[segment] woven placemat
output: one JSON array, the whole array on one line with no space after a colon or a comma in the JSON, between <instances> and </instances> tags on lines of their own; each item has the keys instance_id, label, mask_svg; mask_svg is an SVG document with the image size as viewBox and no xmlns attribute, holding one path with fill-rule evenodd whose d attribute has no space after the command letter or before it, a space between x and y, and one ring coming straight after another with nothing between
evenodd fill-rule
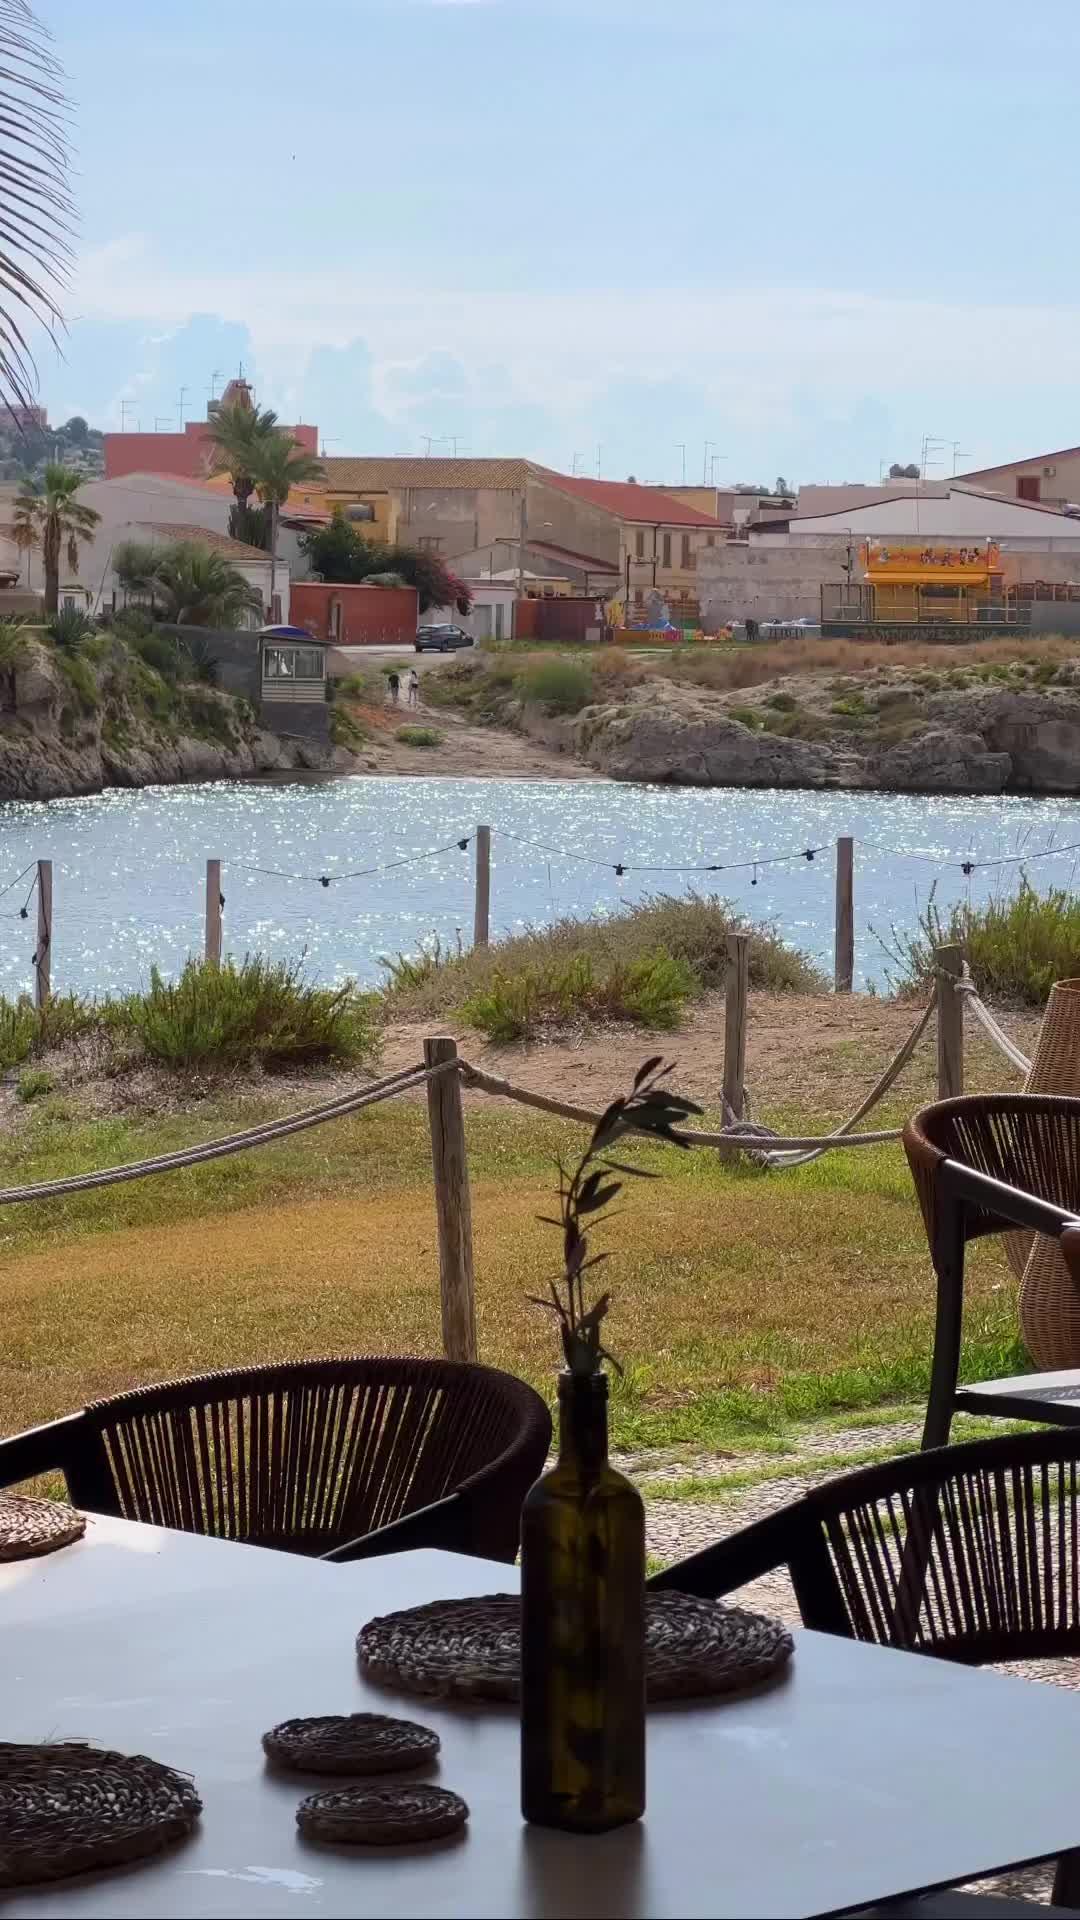
<instances>
[{"instance_id":1,"label":"woven placemat","mask_svg":"<svg viewBox=\"0 0 1080 1920\"><path fill-rule=\"evenodd\" d=\"M516 1701L519 1697L520 1605L519 1596L503 1594L472 1599L439 1601L370 1620L357 1637L357 1655L367 1678L416 1694L468 1700ZM779 1622L758 1614L674 1591L646 1595L646 1691L650 1702L738 1692L761 1683L786 1666L794 1650L791 1635Z\"/></svg>"},{"instance_id":2,"label":"woven placemat","mask_svg":"<svg viewBox=\"0 0 1080 1920\"><path fill-rule=\"evenodd\" d=\"M434 1758L441 1744L438 1734L414 1721L371 1713L294 1718L281 1723L263 1735L263 1749L274 1763L293 1770L325 1774L372 1775L424 1766Z\"/></svg>"},{"instance_id":3,"label":"woven placemat","mask_svg":"<svg viewBox=\"0 0 1080 1920\"><path fill-rule=\"evenodd\" d=\"M185 1837L194 1826L202 1806L192 1780L151 1759L96 1749L84 1743L25 1745L0 1743L0 1888L52 1881L86 1871L125 1864L159 1852Z\"/></svg>"},{"instance_id":4,"label":"woven placemat","mask_svg":"<svg viewBox=\"0 0 1080 1920\"><path fill-rule=\"evenodd\" d=\"M460 1830L468 1820L469 1809L463 1798L443 1788L423 1786L358 1786L315 1793L302 1801L296 1813L297 1825L306 1837L328 1843L358 1846L383 1846L413 1844L444 1838Z\"/></svg>"},{"instance_id":5,"label":"woven placemat","mask_svg":"<svg viewBox=\"0 0 1080 1920\"><path fill-rule=\"evenodd\" d=\"M86 1527L85 1517L70 1506L61 1503L0 1492L0 1563L50 1553L82 1537Z\"/></svg>"}]
</instances>

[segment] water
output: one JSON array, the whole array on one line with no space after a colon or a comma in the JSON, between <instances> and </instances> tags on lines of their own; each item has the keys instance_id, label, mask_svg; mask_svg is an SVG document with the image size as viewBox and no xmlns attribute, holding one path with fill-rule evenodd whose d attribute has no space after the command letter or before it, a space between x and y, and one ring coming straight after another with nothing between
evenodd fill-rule
<instances>
[{"instance_id":1,"label":"water","mask_svg":"<svg viewBox=\"0 0 1080 1920\"><path fill-rule=\"evenodd\" d=\"M842 832L855 835L856 984L883 983L886 961L871 930L912 929L936 876L938 903L982 899L1018 880L1017 866L963 875L957 863L975 855L988 859L1080 841L1080 800L668 788L601 782L357 778L318 782L225 783L112 791L88 798L0 805L0 886L40 856L54 860L53 987L103 994L145 982L152 962L171 974L202 945L206 858L222 857L226 948L291 958L303 953L319 978L379 980L379 955L412 950L429 935L472 937L472 852L452 845L482 820L493 828L492 929L497 934L568 915L606 914L653 891L715 890L753 917L774 920L786 937L831 970L834 904L833 843ZM11 994L31 987L34 903L25 922L17 916L34 876L0 896L0 991ZM726 866L821 846L815 860L752 867L708 875L614 872L613 867ZM1078 855L1064 852L1031 864L1041 883L1070 884ZM410 864L322 886L318 879L399 861Z\"/></svg>"}]
</instances>

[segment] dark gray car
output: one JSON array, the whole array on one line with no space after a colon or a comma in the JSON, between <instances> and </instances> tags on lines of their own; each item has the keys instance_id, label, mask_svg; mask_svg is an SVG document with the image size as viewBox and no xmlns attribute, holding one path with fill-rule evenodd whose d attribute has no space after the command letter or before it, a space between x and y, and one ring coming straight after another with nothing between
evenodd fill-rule
<instances>
[{"instance_id":1,"label":"dark gray car","mask_svg":"<svg viewBox=\"0 0 1080 1920\"><path fill-rule=\"evenodd\" d=\"M418 652L429 650L445 652L457 648L469 647L475 644L473 637L458 626L451 624L433 624L417 628L414 649Z\"/></svg>"}]
</instances>

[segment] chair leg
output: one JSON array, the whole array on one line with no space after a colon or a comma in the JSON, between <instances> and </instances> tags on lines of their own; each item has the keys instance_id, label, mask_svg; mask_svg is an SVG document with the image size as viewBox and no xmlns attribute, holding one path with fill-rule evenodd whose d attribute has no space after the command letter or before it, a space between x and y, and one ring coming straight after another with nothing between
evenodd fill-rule
<instances>
[{"instance_id":1,"label":"chair leg","mask_svg":"<svg viewBox=\"0 0 1080 1920\"><path fill-rule=\"evenodd\" d=\"M1080 1905L1080 1849L1070 1849L1058 1857L1051 1895L1051 1905L1075 1909Z\"/></svg>"},{"instance_id":2,"label":"chair leg","mask_svg":"<svg viewBox=\"0 0 1080 1920\"><path fill-rule=\"evenodd\" d=\"M948 1444L959 1368L961 1338L965 1241L962 1207L950 1196L941 1196L932 1250L937 1280L937 1301L930 1391L921 1445L924 1450Z\"/></svg>"}]
</instances>

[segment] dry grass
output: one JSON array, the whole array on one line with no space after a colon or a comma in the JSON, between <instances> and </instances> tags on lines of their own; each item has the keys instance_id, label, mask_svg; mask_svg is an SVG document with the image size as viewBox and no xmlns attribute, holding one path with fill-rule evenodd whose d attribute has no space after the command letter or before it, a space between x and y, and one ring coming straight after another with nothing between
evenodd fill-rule
<instances>
[{"instance_id":1,"label":"dry grass","mask_svg":"<svg viewBox=\"0 0 1080 1920\"><path fill-rule=\"evenodd\" d=\"M856 675L897 670L947 672L978 667L1007 666L1020 658L1033 664L1059 664L1078 655L1078 642L1058 636L1034 639L1020 633L1015 639L997 639L953 645L875 644L837 639L807 639L721 651L685 649L667 659L658 658L649 663L651 673L682 683L723 691L746 688L791 675L840 672Z\"/></svg>"},{"instance_id":2,"label":"dry grass","mask_svg":"<svg viewBox=\"0 0 1080 1920\"><path fill-rule=\"evenodd\" d=\"M10 1431L138 1381L274 1356L348 1350L437 1352L439 1323L435 1225L423 1109L403 1102L217 1167L69 1200L45 1221L28 1206L9 1214L1 1259L6 1331L0 1369L0 1429ZM707 1442L781 1423L793 1415L916 1397L926 1388L933 1311L925 1241L902 1158L896 1148L833 1159L801 1172L771 1177L720 1168L714 1155L634 1147L665 1178L633 1194L611 1232L612 1342L629 1371L613 1402L615 1434L624 1445ZM556 1358L547 1319L527 1307L522 1294L540 1289L557 1255L551 1232L535 1221L550 1197L552 1155L580 1139L579 1130L489 1107L470 1112L480 1355L550 1388ZM983 1251L973 1268L971 1365L977 1372L1017 1366L1012 1291L1000 1262ZM100 1148L42 1118L47 1134L38 1155L46 1163L101 1161ZM137 1128L141 1151L156 1149L161 1125Z\"/></svg>"}]
</instances>

